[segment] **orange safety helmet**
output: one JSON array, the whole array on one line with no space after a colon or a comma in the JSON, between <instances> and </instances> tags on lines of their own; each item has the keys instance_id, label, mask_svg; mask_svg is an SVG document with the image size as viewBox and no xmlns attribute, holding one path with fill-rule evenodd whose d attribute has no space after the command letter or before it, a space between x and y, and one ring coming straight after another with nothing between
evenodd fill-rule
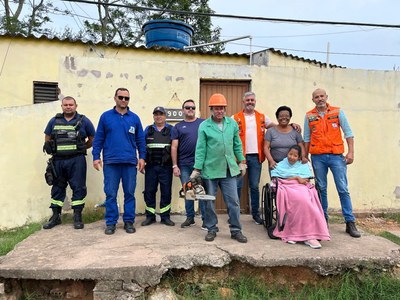
<instances>
[{"instance_id":1,"label":"orange safety helmet","mask_svg":"<svg viewBox=\"0 0 400 300\"><path fill-rule=\"evenodd\" d=\"M217 93L215 94L214 94L210 97L208 105L210 107L218 106L222 106L226 107L227 105L227 101L224 95Z\"/></svg>"}]
</instances>

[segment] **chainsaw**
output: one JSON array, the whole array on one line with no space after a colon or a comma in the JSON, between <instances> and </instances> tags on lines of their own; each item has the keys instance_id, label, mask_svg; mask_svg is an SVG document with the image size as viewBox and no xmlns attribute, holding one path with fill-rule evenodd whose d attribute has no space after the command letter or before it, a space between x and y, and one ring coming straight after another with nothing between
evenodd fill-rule
<instances>
[{"instance_id":1,"label":"chainsaw","mask_svg":"<svg viewBox=\"0 0 400 300\"><path fill-rule=\"evenodd\" d=\"M197 177L190 179L190 181L184 183L182 188L180 192L180 197L186 198L184 199L194 201L199 200L212 201L216 199L216 197L211 195L207 195L203 186L202 187L202 182L201 177Z\"/></svg>"}]
</instances>

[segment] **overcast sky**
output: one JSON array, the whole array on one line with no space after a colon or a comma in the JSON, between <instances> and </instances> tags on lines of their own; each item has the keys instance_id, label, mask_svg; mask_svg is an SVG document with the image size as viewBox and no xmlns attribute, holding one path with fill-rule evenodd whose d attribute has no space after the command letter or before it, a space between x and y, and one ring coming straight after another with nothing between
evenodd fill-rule
<instances>
[{"instance_id":1,"label":"overcast sky","mask_svg":"<svg viewBox=\"0 0 400 300\"><path fill-rule=\"evenodd\" d=\"M248 35L252 36L252 51L256 52L268 48L273 48L308 59L315 59L322 62L327 62L327 51L329 42L329 62L343 67L361 69L390 70L400 70L400 29L359 26L298 24L258 21L252 21L226 18L212 17L213 25L222 27L221 39L228 39ZM400 0L283 0L279 1L263 0L210 0L209 5L216 13L245 16L272 18L365 23L400 25ZM55 0L55 4L62 8L73 8L77 14L87 15L96 10L94 5L80 3L80 4ZM250 53L250 39L244 39L226 44L225 52L234 53ZM65 20L53 25L59 29L66 25L73 27L80 21L66 16Z\"/></svg>"},{"instance_id":2,"label":"overcast sky","mask_svg":"<svg viewBox=\"0 0 400 300\"><path fill-rule=\"evenodd\" d=\"M328 45L330 50L329 61L330 63L350 68L365 69L387 70L400 69L400 29L335 25L311 25L238 20L236 19L212 18L213 24L222 27L222 39L251 35L252 37L253 52L259 51L266 48L275 48L299 56L326 62ZM337 0L333 1L311 0L296 1L292 0L275 1L265 0L210 0L209 5L216 13L273 18L332 21L383 24L400 25L400 0ZM249 38L227 44L226 51L231 52L245 53L249 52ZM337 53L350 53L355 55L335 54ZM359 54L375 54L368 56ZM379 54L388 56L376 56Z\"/></svg>"}]
</instances>

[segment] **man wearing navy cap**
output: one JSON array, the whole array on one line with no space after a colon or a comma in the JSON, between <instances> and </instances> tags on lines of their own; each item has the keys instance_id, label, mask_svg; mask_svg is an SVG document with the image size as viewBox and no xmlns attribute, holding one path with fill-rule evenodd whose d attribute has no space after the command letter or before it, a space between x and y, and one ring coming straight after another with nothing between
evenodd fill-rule
<instances>
[{"instance_id":1,"label":"man wearing navy cap","mask_svg":"<svg viewBox=\"0 0 400 300\"><path fill-rule=\"evenodd\" d=\"M160 185L161 196L159 210L162 223L168 226L173 226L176 224L170 219L171 201L171 190L173 174L171 154L171 137L173 126L166 123L166 112L164 107L158 106L153 110L153 115L154 123L145 128L146 149L145 184L144 198L146 205L146 220L142 222L141 226L147 226L156 222L156 194L158 185Z\"/></svg>"}]
</instances>

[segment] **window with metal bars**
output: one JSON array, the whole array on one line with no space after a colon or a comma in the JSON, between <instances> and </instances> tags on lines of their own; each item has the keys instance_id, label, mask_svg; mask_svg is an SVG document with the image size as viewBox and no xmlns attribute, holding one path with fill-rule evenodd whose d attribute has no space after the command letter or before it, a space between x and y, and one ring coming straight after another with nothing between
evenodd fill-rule
<instances>
[{"instance_id":1,"label":"window with metal bars","mask_svg":"<svg viewBox=\"0 0 400 300\"><path fill-rule=\"evenodd\" d=\"M57 82L50 82L34 81L33 84L33 98L34 104L50 102L59 100L58 95L60 94L60 90Z\"/></svg>"}]
</instances>

